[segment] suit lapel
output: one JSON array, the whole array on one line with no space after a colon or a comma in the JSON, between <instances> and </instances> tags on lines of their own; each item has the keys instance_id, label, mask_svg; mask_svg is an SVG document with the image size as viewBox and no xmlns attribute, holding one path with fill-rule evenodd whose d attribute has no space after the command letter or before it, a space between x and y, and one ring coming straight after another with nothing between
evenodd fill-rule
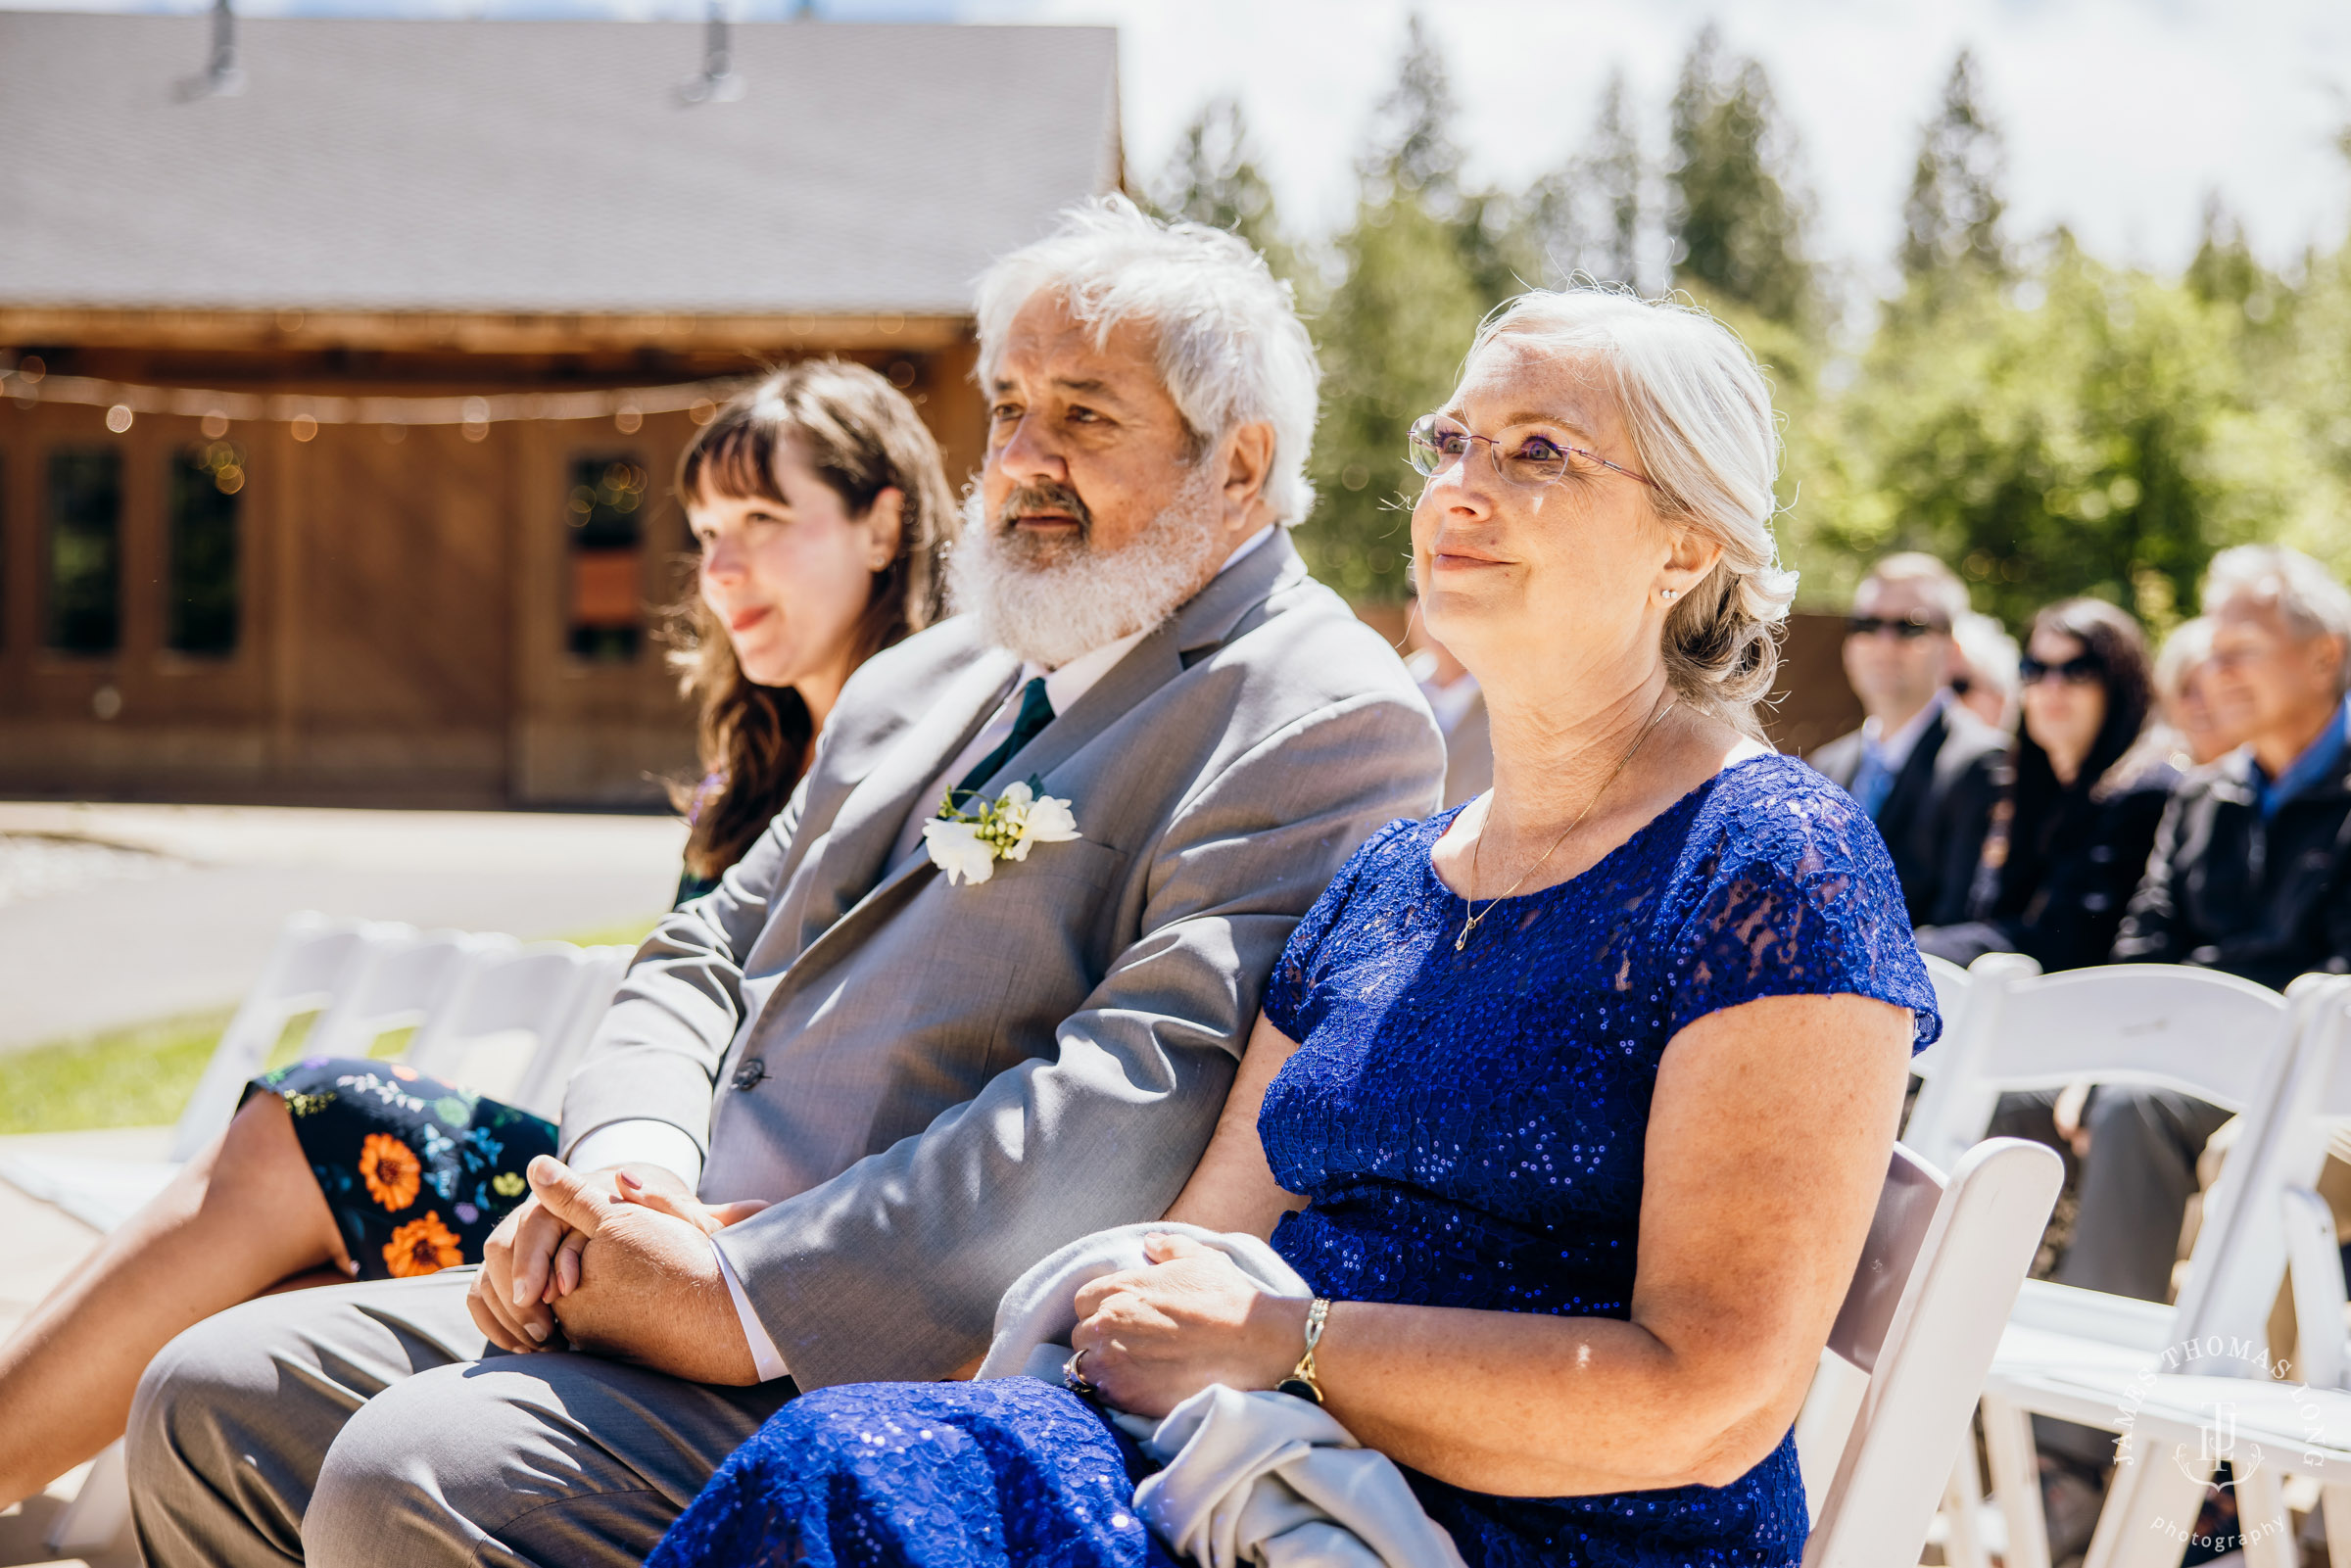
<instances>
[{"instance_id":1,"label":"suit lapel","mask_svg":"<svg viewBox=\"0 0 2351 1568\"><path fill-rule=\"evenodd\" d=\"M919 791L925 790L997 710L1019 667L1010 653L985 648L956 675L930 713L909 728L843 802L828 833L811 894L803 905L799 948L802 955L873 891ZM916 856L910 865L928 865L927 858Z\"/></svg>"},{"instance_id":2,"label":"suit lapel","mask_svg":"<svg viewBox=\"0 0 2351 1568\"><path fill-rule=\"evenodd\" d=\"M1936 764L1948 731L1947 713L1939 713L1921 734L1890 790L1878 818L1883 835L1890 840L1907 830L1911 821L1933 795Z\"/></svg>"},{"instance_id":3,"label":"suit lapel","mask_svg":"<svg viewBox=\"0 0 2351 1568\"><path fill-rule=\"evenodd\" d=\"M845 800L819 870L822 880L804 906L799 951L784 981L787 987L823 967L833 953L856 940L936 869L925 854L916 854L891 870L884 864L915 797L997 709L1020 666L1010 653L990 649L980 655L941 701ZM1211 584L1140 643L981 787L990 797L1011 782L1049 775L1124 715L1186 669L1186 655L1234 637L1273 593L1305 577L1304 566L1284 529ZM1086 801L1072 801L1082 832L1086 820ZM966 716L951 737L944 736L950 714Z\"/></svg>"}]
</instances>

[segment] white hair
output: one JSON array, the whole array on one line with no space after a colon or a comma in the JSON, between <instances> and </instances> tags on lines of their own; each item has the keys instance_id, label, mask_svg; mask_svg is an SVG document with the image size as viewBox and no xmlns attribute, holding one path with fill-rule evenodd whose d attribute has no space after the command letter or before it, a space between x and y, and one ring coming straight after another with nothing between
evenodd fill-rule
<instances>
[{"instance_id":1,"label":"white hair","mask_svg":"<svg viewBox=\"0 0 2351 1568\"><path fill-rule=\"evenodd\" d=\"M1295 309L1290 286L1273 278L1262 257L1235 235L1193 222L1162 223L1144 214L1126 196L1113 194L1068 210L1050 235L993 262L977 282L978 377L984 389L993 383L1010 323L1039 292L1055 294L1078 321L1091 327L1098 349L1122 323L1142 322L1156 330L1158 374L1196 443L1195 455L1206 455L1239 425L1262 422L1271 425L1275 448L1263 494L1277 522L1291 526L1303 520L1314 503L1306 469L1317 415L1319 370L1311 340Z\"/></svg>"},{"instance_id":2,"label":"white hair","mask_svg":"<svg viewBox=\"0 0 2351 1568\"><path fill-rule=\"evenodd\" d=\"M2189 675L2211 656L2215 629L2209 617L2198 617L2179 624L2164 641L2152 666L2152 683L2158 698L2167 704L2177 702L2183 694Z\"/></svg>"},{"instance_id":3,"label":"white hair","mask_svg":"<svg viewBox=\"0 0 2351 1568\"><path fill-rule=\"evenodd\" d=\"M2323 636L2337 638L2344 655L2334 683L2338 692L2351 689L2351 595L2321 563L2305 553L2282 546L2256 544L2223 549L2212 558L2201 592L2201 603L2207 616L2228 600L2244 595L2274 608L2293 633L2306 640Z\"/></svg>"},{"instance_id":4,"label":"white hair","mask_svg":"<svg viewBox=\"0 0 2351 1568\"><path fill-rule=\"evenodd\" d=\"M1952 634L1971 676L2008 699L2017 697L2020 688L2020 644L1994 617L1968 609L1953 621Z\"/></svg>"},{"instance_id":5,"label":"white hair","mask_svg":"<svg viewBox=\"0 0 2351 1568\"><path fill-rule=\"evenodd\" d=\"M1682 699L1756 736L1761 728L1753 710L1771 689L1779 656L1773 629L1783 621L1796 592L1796 573L1781 568L1772 525L1781 444L1767 383L1753 356L1736 334L1703 310L1667 300L1644 300L1626 291L1584 287L1562 291L1533 290L1503 304L1478 328L1471 356L1503 333L1529 336L1591 358L1607 378L1644 471L1657 487L1651 494L1657 516L1722 546L1715 568L1676 602L1665 618L1662 651L1668 679Z\"/></svg>"}]
</instances>

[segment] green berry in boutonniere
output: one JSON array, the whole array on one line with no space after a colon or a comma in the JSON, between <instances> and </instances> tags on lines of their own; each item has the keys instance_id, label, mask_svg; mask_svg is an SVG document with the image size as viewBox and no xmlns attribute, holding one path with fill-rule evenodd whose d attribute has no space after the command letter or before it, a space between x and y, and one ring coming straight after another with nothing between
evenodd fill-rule
<instances>
[{"instance_id":1,"label":"green berry in boutonniere","mask_svg":"<svg viewBox=\"0 0 2351 1568\"><path fill-rule=\"evenodd\" d=\"M930 859L944 872L950 884L986 882L992 876L995 860L1025 861L1033 844L1062 842L1080 838L1068 799L1042 795L1039 781L1032 777L1029 782L1008 784L994 801L980 800L975 790L960 806L951 790L936 817L924 825L923 835Z\"/></svg>"}]
</instances>

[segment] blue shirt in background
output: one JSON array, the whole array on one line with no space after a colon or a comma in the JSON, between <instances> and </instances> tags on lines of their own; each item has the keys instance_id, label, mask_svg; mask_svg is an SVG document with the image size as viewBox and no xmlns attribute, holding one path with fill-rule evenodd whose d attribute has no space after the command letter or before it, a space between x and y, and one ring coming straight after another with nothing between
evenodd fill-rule
<instances>
[{"instance_id":1,"label":"blue shirt in background","mask_svg":"<svg viewBox=\"0 0 2351 1568\"><path fill-rule=\"evenodd\" d=\"M2264 820L2271 820L2284 803L2318 784L2342 775L2347 750L2351 750L2351 697L2338 707L2331 722L2273 783L2256 762L2251 769L2258 808Z\"/></svg>"}]
</instances>

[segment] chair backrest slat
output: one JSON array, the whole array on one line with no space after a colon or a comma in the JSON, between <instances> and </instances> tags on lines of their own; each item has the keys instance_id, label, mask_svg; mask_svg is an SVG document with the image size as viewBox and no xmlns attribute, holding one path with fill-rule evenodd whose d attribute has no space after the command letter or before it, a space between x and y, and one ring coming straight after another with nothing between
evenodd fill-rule
<instances>
[{"instance_id":1,"label":"chair backrest slat","mask_svg":"<svg viewBox=\"0 0 2351 1568\"><path fill-rule=\"evenodd\" d=\"M1991 955L1973 967L1961 1026L1915 1106L1904 1139L1930 1162L1948 1164L1985 1133L2001 1092L2061 1086L2076 1080L2137 1084L2178 1090L2236 1111L2254 1104L2275 1074L2293 1026L2284 998L2250 981L2209 970L2164 965L2119 965L2041 975L2030 960L2016 955Z\"/></svg>"},{"instance_id":2,"label":"chair backrest slat","mask_svg":"<svg viewBox=\"0 0 2351 1568\"><path fill-rule=\"evenodd\" d=\"M491 1036L524 1033L533 1037L532 1057L559 1041L578 1013L581 994L598 970L588 951L567 943L544 942L486 957L472 966L416 1031L407 1061L419 1071L463 1081L471 1048ZM507 1075L518 1081L530 1074L527 1061Z\"/></svg>"},{"instance_id":3,"label":"chair backrest slat","mask_svg":"<svg viewBox=\"0 0 2351 1568\"><path fill-rule=\"evenodd\" d=\"M223 1032L175 1127L168 1157L175 1162L191 1159L225 1128L242 1100L245 1082L263 1067L288 1022L298 1015L327 1006L335 994L372 960L379 940L369 923L305 911L290 916L273 949Z\"/></svg>"},{"instance_id":4,"label":"chair backrest slat","mask_svg":"<svg viewBox=\"0 0 2351 1568\"><path fill-rule=\"evenodd\" d=\"M1802 1559L1805 1568L1882 1568L1886 1563L1916 1562L2007 1318L2062 1182L2063 1164L2051 1150L2023 1140L1995 1138L1969 1150L1946 1183L1927 1164L1897 1145L1876 1219L1830 1343L1847 1360L1866 1354L1872 1371Z\"/></svg>"},{"instance_id":5,"label":"chair backrest slat","mask_svg":"<svg viewBox=\"0 0 2351 1568\"><path fill-rule=\"evenodd\" d=\"M626 946L603 946L586 949L586 970L573 1018L543 1043L531 1061L515 1090L513 1104L551 1120L559 1120L562 1095L569 1077L585 1055L637 950Z\"/></svg>"}]
</instances>

